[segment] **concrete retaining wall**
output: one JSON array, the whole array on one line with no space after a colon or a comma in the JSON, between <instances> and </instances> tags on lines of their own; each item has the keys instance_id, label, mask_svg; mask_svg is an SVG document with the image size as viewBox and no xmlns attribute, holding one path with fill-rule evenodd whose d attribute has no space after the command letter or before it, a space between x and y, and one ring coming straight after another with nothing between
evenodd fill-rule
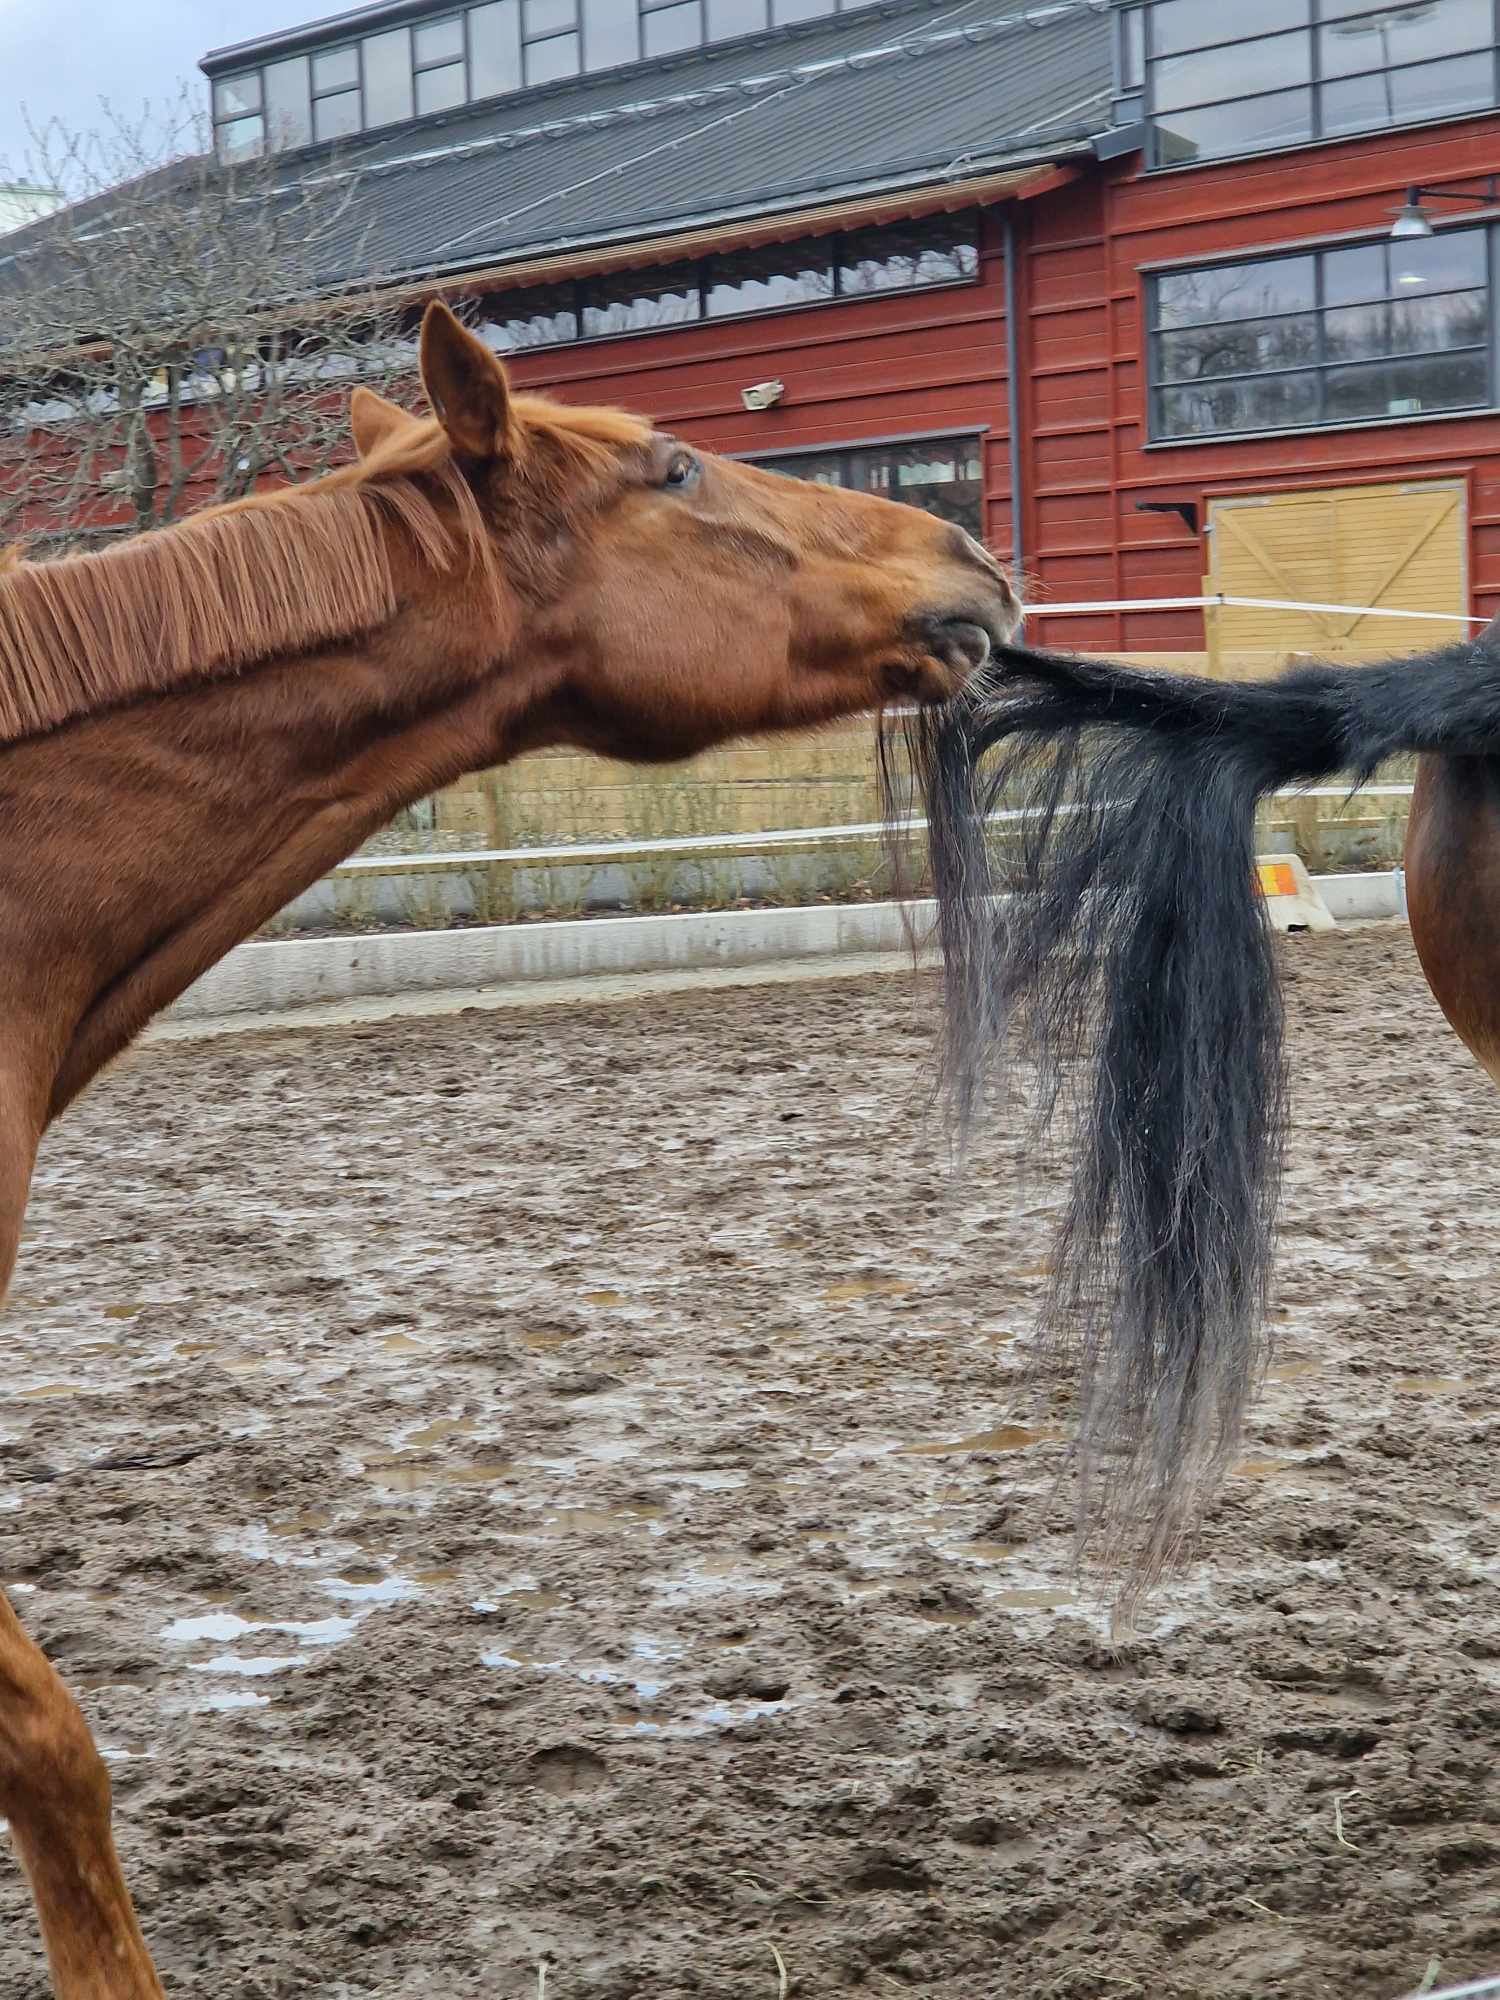
<instances>
[{"instance_id":1,"label":"concrete retaining wall","mask_svg":"<svg viewBox=\"0 0 1500 2000\"><path fill-rule=\"evenodd\" d=\"M494 986L877 954L896 958L909 952L907 923L922 933L932 920L932 904L869 903L556 922L249 943L236 949L180 999L170 1013L179 1018L271 1013L329 1002ZM1397 916L1402 908L1396 876L1386 873L1315 877L1331 913L1340 920Z\"/></svg>"}]
</instances>

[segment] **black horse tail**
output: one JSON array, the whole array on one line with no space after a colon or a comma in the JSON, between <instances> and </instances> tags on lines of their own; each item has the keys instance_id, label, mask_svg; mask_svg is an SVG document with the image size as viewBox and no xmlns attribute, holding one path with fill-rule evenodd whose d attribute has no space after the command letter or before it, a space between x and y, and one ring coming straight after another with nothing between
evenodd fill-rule
<instances>
[{"instance_id":1,"label":"black horse tail","mask_svg":"<svg viewBox=\"0 0 1500 2000\"><path fill-rule=\"evenodd\" d=\"M1219 682L1013 648L999 656L999 694L912 719L909 743L926 802L948 998L944 1080L960 1139L1019 1058L1035 1063L1032 1141L1054 1132L1056 1113L1072 1105L1073 1182L1054 1252L1040 1339L1043 1358L1063 1352L1080 1360L1081 1545L1109 1563L1122 1603L1148 1587L1172 1559L1233 1453L1247 1400L1261 1372L1285 1118L1282 1009L1273 944L1253 879L1255 806L1275 788L1345 773L1357 784L1394 752L1500 748L1500 653L1484 640L1373 667L1300 666L1269 682Z\"/></svg>"}]
</instances>

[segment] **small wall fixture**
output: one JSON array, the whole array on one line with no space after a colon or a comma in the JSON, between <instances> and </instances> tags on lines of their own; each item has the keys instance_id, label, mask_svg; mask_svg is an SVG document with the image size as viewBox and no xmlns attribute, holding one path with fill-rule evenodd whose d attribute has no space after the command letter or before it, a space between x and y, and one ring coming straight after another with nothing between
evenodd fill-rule
<instances>
[{"instance_id":1,"label":"small wall fixture","mask_svg":"<svg viewBox=\"0 0 1500 2000\"><path fill-rule=\"evenodd\" d=\"M762 411L772 407L782 399L785 393L785 384L780 378L744 387L740 393L743 406L750 411Z\"/></svg>"},{"instance_id":2,"label":"small wall fixture","mask_svg":"<svg viewBox=\"0 0 1500 2000\"><path fill-rule=\"evenodd\" d=\"M1435 233L1424 203L1433 199L1473 203L1482 206L1495 205L1500 199L1500 184L1495 176L1490 176L1484 193L1453 187L1412 185L1407 188L1404 203L1395 213L1395 220L1389 234L1393 240L1429 238Z\"/></svg>"},{"instance_id":3,"label":"small wall fixture","mask_svg":"<svg viewBox=\"0 0 1500 2000\"><path fill-rule=\"evenodd\" d=\"M1198 536L1200 515L1197 503L1181 501L1146 502L1138 500L1135 511L1150 513L1165 513L1176 514L1181 518L1190 534Z\"/></svg>"}]
</instances>

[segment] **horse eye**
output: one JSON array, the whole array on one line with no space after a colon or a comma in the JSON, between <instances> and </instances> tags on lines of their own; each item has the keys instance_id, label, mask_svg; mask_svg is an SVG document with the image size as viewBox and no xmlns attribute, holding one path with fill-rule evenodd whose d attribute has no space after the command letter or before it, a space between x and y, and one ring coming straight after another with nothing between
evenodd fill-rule
<instances>
[{"instance_id":1,"label":"horse eye","mask_svg":"<svg viewBox=\"0 0 1500 2000\"><path fill-rule=\"evenodd\" d=\"M670 461L665 475L664 484L669 487L681 488L691 484L696 477L699 469L697 460L690 452L678 452Z\"/></svg>"}]
</instances>

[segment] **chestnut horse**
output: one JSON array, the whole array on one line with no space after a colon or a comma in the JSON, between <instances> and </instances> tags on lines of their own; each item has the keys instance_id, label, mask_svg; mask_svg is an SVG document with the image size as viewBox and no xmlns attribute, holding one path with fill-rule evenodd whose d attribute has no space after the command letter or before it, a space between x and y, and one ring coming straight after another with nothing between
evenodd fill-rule
<instances>
[{"instance_id":1,"label":"chestnut horse","mask_svg":"<svg viewBox=\"0 0 1500 2000\"><path fill-rule=\"evenodd\" d=\"M46 1127L158 1009L404 806L470 771L563 743L631 760L675 760L746 732L801 730L900 700L942 705L961 691L1016 626L1016 598L997 563L957 527L883 499L797 482L697 452L620 411L567 408L511 393L502 365L439 304L422 324L421 378L437 419L419 420L360 390L351 409L359 462L319 482L232 505L102 554L0 571L0 1294L12 1270L36 1147ZM162 1993L113 1849L108 1778L79 1708L0 1597L0 1805L30 1879L59 2000L143 2000Z\"/></svg>"},{"instance_id":2,"label":"chestnut horse","mask_svg":"<svg viewBox=\"0 0 1500 2000\"><path fill-rule=\"evenodd\" d=\"M1410 919L1423 969L1449 1021L1500 1083L1500 620L1470 642L1371 666L1299 665L1268 681L1215 681L1007 647L999 654L1001 697L990 707L923 712L912 729L928 810L948 981L947 1079L961 1126L1018 1055L1037 1063L1039 1137L1066 1095L1076 1115L1072 1188L1052 1261L1041 1346L1082 1360L1081 1533L1107 1562L1124 1607L1170 1560L1233 1451L1248 1396L1261 1370L1285 1116L1281 1002L1275 953L1253 877L1255 806L1277 788L1347 774L1356 786L1394 754L1421 753L1405 853ZM1008 844L999 856L986 845L983 816L1004 800Z\"/></svg>"}]
</instances>

